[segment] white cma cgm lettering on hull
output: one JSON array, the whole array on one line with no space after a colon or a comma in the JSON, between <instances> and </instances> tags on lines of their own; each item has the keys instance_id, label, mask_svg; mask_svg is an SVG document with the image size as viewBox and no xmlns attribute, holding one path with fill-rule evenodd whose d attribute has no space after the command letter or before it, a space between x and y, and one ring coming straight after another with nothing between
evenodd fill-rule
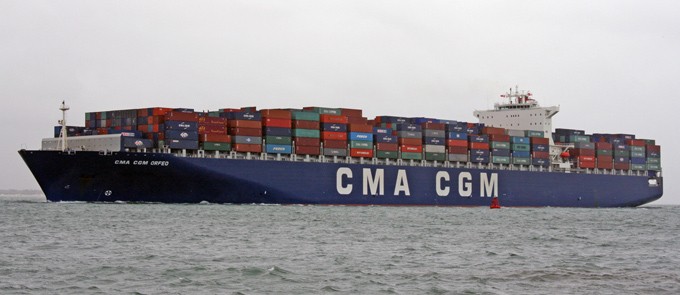
<instances>
[{"instance_id":1,"label":"white cma cgm lettering on hull","mask_svg":"<svg viewBox=\"0 0 680 295\"><path fill-rule=\"evenodd\" d=\"M384 169L378 169L362 168L362 194L368 196L368 195L379 196L385 195L385 176ZM498 173L493 173L479 172L479 197L498 197ZM350 180L353 179L353 173L351 169L347 167L340 167L336 172L336 189L339 194L344 195L348 195L352 193L354 187ZM445 171L437 171L434 181L436 194L441 197L449 196L451 190L451 186L456 184L451 182L451 178L449 172ZM470 172L463 171L458 174L457 183L458 195L462 197L471 197L473 188L473 178ZM399 168L395 182L395 187L393 195L398 197L402 193L406 196L411 196L406 170Z\"/></svg>"}]
</instances>

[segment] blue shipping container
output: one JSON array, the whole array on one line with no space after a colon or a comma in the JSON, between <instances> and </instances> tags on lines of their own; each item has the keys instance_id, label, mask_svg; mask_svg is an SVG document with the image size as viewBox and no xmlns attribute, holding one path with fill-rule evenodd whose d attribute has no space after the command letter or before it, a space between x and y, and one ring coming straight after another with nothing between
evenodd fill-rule
<instances>
[{"instance_id":1,"label":"blue shipping container","mask_svg":"<svg viewBox=\"0 0 680 295\"><path fill-rule=\"evenodd\" d=\"M548 152L549 150L549 145L543 144L535 144L531 146L531 150L534 151Z\"/></svg>"},{"instance_id":2,"label":"blue shipping container","mask_svg":"<svg viewBox=\"0 0 680 295\"><path fill-rule=\"evenodd\" d=\"M490 156L490 152L489 150L471 149L470 152L471 157L478 156L483 156L488 158Z\"/></svg>"},{"instance_id":3,"label":"blue shipping container","mask_svg":"<svg viewBox=\"0 0 680 295\"><path fill-rule=\"evenodd\" d=\"M198 123L196 122L179 121L175 121L167 120L169 121L165 121L164 126L165 124L165 130L182 130L197 131L198 129Z\"/></svg>"},{"instance_id":4,"label":"blue shipping container","mask_svg":"<svg viewBox=\"0 0 680 295\"><path fill-rule=\"evenodd\" d=\"M503 149L493 148L491 151L492 155L495 156L500 156L509 157L510 155L510 150L508 149Z\"/></svg>"},{"instance_id":5,"label":"blue shipping container","mask_svg":"<svg viewBox=\"0 0 680 295\"><path fill-rule=\"evenodd\" d=\"M463 132L448 132L447 134L447 138L450 139L460 139L467 140L468 138L468 134Z\"/></svg>"},{"instance_id":6,"label":"blue shipping container","mask_svg":"<svg viewBox=\"0 0 680 295\"><path fill-rule=\"evenodd\" d=\"M227 114L226 112L226 117L231 120L244 120L257 121L261 121L261 116L260 112L228 112Z\"/></svg>"},{"instance_id":7,"label":"blue shipping container","mask_svg":"<svg viewBox=\"0 0 680 295\"><path fill-rule=\"evenodd\" d=\"M166 130L165 133L165 138L168 139L175 139L182 140L197 141L198 139L198 132L196 131L174 130Z\"/></svg>"},{"instance_id":8,"label":"blue shipping container","mask_svg":"<svg viewBox=\"0 0 680 295\"><path fill-rule=\"evenodd\" d=\"M347 126L346 124L334 123L322 123L321 128L323 131L342 132L347 132Z\"/></svg>"},{"instance_id":9,"label":"blue shipping container","mask_svg":"<svg viewBox=\"0 0 680 295\"><path fill-rule=\"evenodd\" d=\"M390 128L386 128L374 127L373 129L373 133L376 134L392 135L392 129Z\"/></svg>"},{"instance_id":10,"label":"blue shipping container","mask_svg":"<svg viewBox=\"0 0 680 295\"><path fill-rule=\"evenodd\" d=\"M640 158L635 157L631 158L631 164L646 164L646 158Z\"/></svg>"},{"instance_id":11,"label":"blue shipping container","mask_svg":"<svg viewBox=\"0 0 680 295\"><path fill-rule=\"evenodd\" d=\"M266 127L264 128L263 129L263 133L264 135L273 136L278 136L291 137L292 135L292 130L291 128L271 127Z\"/></svg>"},{"instance_id":12,"label":"blue shipping container","mask_svg":"<svg viewBox=\"0 0 680 295\"><path fill-rule=\"evenodd\" d=\"M532 159L532 165L541 166L542 166L546 167L550 165L550 159L537 158L533 158L535 159Z\"/></svg>"},{"instance_id":13,"label":"blue shipping container","mask_svg":"<svg viewBox=\"0 0 680 295\"><path fill-rule=\"evenodd\" d=\"M350 132L349 134L350 136L350 140L369 141L373 141L373 134L369 133L355 132Z\"/></svg>"},{"instance_id":14,"label":"blue shipping container","mask_svg":"<svg viewBox=\"0 0 680 295\"><path fill-rule=\"evenodd\" d=\"M422 127L420 125L414 124L398 124L396 127L397 131L411 131L418 132L422 131Z\"/></svg>"},{"instance_id":15,"label":"blue shipping container","mask_svg":"<svg viewBox=\"0 0 680 295\"><path fill-rule=\"evenodd\" d=\"M434 137L426 137L423 139L423 143L429 145L445 145L446 143L446 142L444 138Z\"/></svg>"},{"instance_id":16,"label":"blue shipping container","mask_svg":"<svg viewBox=\"0 0 680 295\"><path fill-rule=\"evenodd\" d=\"M289 154L291 154L293 148L289 145L265 144L265 151L268 153Z\"/></svg>"},{"instance_id":17,"label":"blue shipping container","mask_svg":"<svg viewBox=\"0 0 680 295\"><path fill-rule=\"evenodd\" d=\"M469 138L469 142L486 143L490 142L489 141L488 135L471 135L467 138Z\"/></svg>"},{"instance_id":18,"label":"blue shipping container","mask_svg":"<svg viewBox=\"0 0 680 295\"><path fill-rule=\"evenodd\" d=\"M470 162L475 163L489 163L490 158L487 154L487 156L481 156L471 155L470 160Z\"/></svg>"},{"instance_id":19,"label":"blue shipping container","mask_svg":"<svg viewBox=\"0 0 680 295\"><path fill-rule=\"evenodd\" d=\"M377 135L374 137L376 142L381 143L397 143L398 141L398 137L393 135Z\"/></svg>"},{"instance_id":20,"label":"blue shipping container","mask_svg":"<svg viewBox=\"0 0 680 295\"><path fill-rule=\"evenodd\" d=\"M185 149L194 150L198 149L198 141L189 140L171 139L170 140L166 140L166 145L167 145L172 149Z\"/></svg>"}]
</instances>

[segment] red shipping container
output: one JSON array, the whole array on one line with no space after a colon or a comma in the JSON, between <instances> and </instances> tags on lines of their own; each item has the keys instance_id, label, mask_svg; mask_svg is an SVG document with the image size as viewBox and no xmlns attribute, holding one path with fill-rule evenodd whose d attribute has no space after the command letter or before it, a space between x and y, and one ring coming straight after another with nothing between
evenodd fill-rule
<instances>
[{"instance_id":1,"label":"red shipping container","mask_svg":"<svg viewBox=\"0 0 680 295\"><path fill-rule=\"evenodd\" d=\"M482 130L482 134L495 135L505 135L506 130L504 128L488 127L484 127ZM497 140L500 141L502 140Z\"/></svg>"},{"instance_id":2,"label":"red shipping container","mask_svg":"<svg viewBox=\"0 0 680 295\"><path fill-rule=\"evenodd\" d=\"M230 135L222 134L203 134L199 136L199 141L208 142L219 142L230 143L231 141L231 137Z\"/></svg>"},{"instance_id":3,"label":"red shipping container","mask_svg":"<svg viewBox=\"0 0 680 295\"><path fill-rule=\"evenodd\" d=\"M227 127L223 125L199 125L198 128L198 133L201 134L227 134Z\"/></svg>"},{"instance_id":4,"label":"red shipping container","mask_svg":"<svg viewBox=\"0 0 680 295\"><path fill-rule=\"evenodd\" d=\"M323 146L324 148L341 149L346 149L347 147L347 141L345 140L323 140Z\"/></svg>"},{"instance_id":5,"label":"red shipping container","mask_svg":"<svg viewBox=\"0 0 680 295\"><path fill-rule=\"evenodd\" d=\"M334 123L347 124L348 120L346 116L338 115L325 114L321 114L320 117L320 121L326 123Z\"/></svg>"},{"instance_id":6,"label":"red shipping container","mask_svg":"<svg viewBox=\"0 0 680 295\"><path fill-rule=\"evenodd\" d=\"M165 114L165 120L183 121L196 122L198 121L198 114L194 112L187 112L189 113L172 111Z\"/></svg>"},{"instance_id":7,"label":"red shipping container","mask_svg":"<svg viewBox=\"0 0 680 295\"><path fill-rule=\"evenodd\" d=\"M450 139L448 140L447 141L447 145L450 147L465 147L467 150L468 142L469 141L462 139Z\"/></svg>"},{"instance_id":8,"label":"red shipping container","mask_svg":"<svg viewBox=\"0 0 680 295\"><path fill-rule=\"evenodd\" d=\"M536 151L532 152L532 158L538 158L545 159L550 158L550 156L549 152L541 151Z\"/></svg>"},{"instance_id":9,"label":"red shipping container","mask_svg":"<svg viewBox=\"0 0 680 295\"><path fill-rule=\"evenodd\" d=\"M349 129L347 129L351 132L355 132L372 133L373 131L373 126L362 124L349 124Z\"/></svg>"},{"instance_id":10,"label":"red shipping container","mask_svg":"<svg viewBox=\"0 0 680 295\"><path fill-rule=\"evenodd\" d=\"M292 124L292 125L294 129L304 129L319 130L320 128L320 122L318 121L295 120L294 121L293 119Z\"/></svg>"},{"instance_id":11,"label":"red shipping container","mask_svg":"<svg viewBox=\"0 0 680 295\"><path fill-rule=\"evenodd\" d=\"M376 149L380 151L398 151L398 144L396 143L377 143L376 145Z\"/></svg>"},{"instance_id":12,"label":"red shipping container","mask_svg":"<svg viewBox=\"0 0 680 295\"><path fill-rule=\"evenodd\" d=\"M422 145L401 145L400 148L401 148L401 152L410 152L421 153L422 151Z\"/></svg>"},{"instance_id":13,"label":"red shipping container","mask_svg":"<svg viewBox=\"0 0 680 295\"><path fill-rule=\"evenodd\" d=\"M262 125L261 121L240 120L229 120L228 123L228 127L252 128L254 128L261 129Z\"/></svg>"},{"instance_id":14,"label":"red shipping container","mask_svg":"<svg viewBox=\"0 0 680 295\"><path fill-rule=\"evenodd\" d=\"M629 170L630 168L630 164L628 163L614 163L614 169L621 170Z\"/></svg>"},{"instance_id":15,"label":"red shipping container","mask_svg":"<svg viewBox=\"0 0 680 295\"><path fill-rule=\"evenodd\" d=\"M243 111L241 109L233 108L224 108L219 110L221 111L219 112L224 113L241 112Z\"/></svg>"},{"instance_id":16,"label":"red shipping container","mask_svg":"<svg viewBox=\"0 0 680 295\"><path fill-rule=\"evenodd\" d=\"M530 141L532 145L535 144L549 144L549 138L541 137L530 137Z\"/></svg>"},{"instance_id":17,"label":"red shipping container","mask_svg":"<svg viewBox=\"0 0 680 295\"><path fill-rule=\"evenodd\" d=\"M489 135L489 139L490 141L499 142L508 142L510 141L510 137L509 135L501 134L491 134Z\"/></svg>"},{"instance_id":18,"label":"red shipping container","mask_svg":"<svg viewBox=\"0 0 680 295\"><path fill-rule=\"evenodd\" d=\"M353 148L355 149L350 149L350 156L355 157L372 158L373 156L373 150L371 149L361 149Z\"/></svg>"},{"instance_id":19,"label":"red shipping container","mask_svg":"<svg viewBox=\"0 0 680 295\"><path fill-rule=\"evenodd\" d=\"M576 148L574 149L570 149L569 152L571 156L576 156L574 157L581 156L595 156L595 150L593 149L582 149Z\"/></svg>"},{"instance_id":20,"label":"red shipping container","mask_svg":"<svg viewBox=\"0 0 680 295\"><path fill-rule=\"evenodd\" d=\"M325 140L342 140L346 141L347 139L347 133L343 132L326 131L322 131L321 134L321 138Z\"/></svg>"},{"instance_id":21,"label":"red shipping container","mask_svg":"<svg viewBox=\"0 0 680 295\"><path fill-rule=\"evenodd\" d=\"M466 154L468 153L468 149L467 146L452 146L448 147L448 153L451 154Z\"/></svg>"},{"instance_id":22,"label":"red shipping container","mask_svg":"<svg viewBox=\"0 0 680 295\"><path fill-rule=\"evenodd\" d=\"M422 145L422 139L418 138L398 138L398 143L401 145Z\"/></svg>"},{"instance_id":23,"label":"red shipping container","mask_svg":"<svg viewBox=\"0 0 680 295\"><path fill-rule=\"evenodd\" d=\"M296 154L307 155L320 155L320 147L316 146L296 146L295 148L295 152Z\"/></svg>"},{"instance_id":24,"label":"red shipping container","mask_svg":"<svg viewBox=\"0 0 680 295\"><path fill-rule=\"evenodd\" d=\"M442 123L436 123L426 122L422 124L423 129L436 130L445 130L446 126L446 124Z\"/></svg>"},{"instance_id":25,"label":"red shipping container","mask_svg":"<svg viewBox=\"0 0 680 295\"><path fill-rule=\"evenodd\" d=\"M218 117L211 117L205 116L207 117L199 117L198 121L199 125L221 125L226 126L227 124L227 120L226 118Z\"/></svg>"},{"instance_id":26,"label":"red shipping container","mask_svg":"<svg viewBox=\"0 0 680 295\"><path fill-rule=\"evenodd\" d=\"M229 135L246 136L262 136L262 129L258 128L229 128Z\"/></svg>"},{"instance_id":27,"label":"red shipping container","mask_svg":"<svg viewBox=\"0 0 680 295\"><path fill-rule=\"evenodd\" d=\"M474 142L470 142L469 144L469 148L471 149L488 150L490 149L490 144L488 143Z\"/></svg>"},{"instance_id":28,"label":"red shipping container","mask_svg":"<svg viewBox=\"0 0 680 295\"><path fill-rule=\"evenodd\" d=\"M613 169L614 164L613 161L613 157L611 156L598 156L596 159L597 164L596 165L597 168L602 169Z\"/></svg>"},{"instance_id":29,"label":"red shipping container","mask_svg":"<svg viewBox=\"0 0 680 295\"><path fill-rule=\"evenodd\" d=\"M296 137L294 137L293 140L294 141L296 145L305 146L314 146L319 147L320 145L320 139L318 138L297 137Z\"/></svg>"},{"instance_id":30,"label":"red shipping container","mask_svg":"<svg viewBox=\"0 0 680 295\"><path fill-rule=\"evenodd\" d=\"M233 149L238 152L253 152L258 153L262 151L262 145L256 144L233 144Z\"/></svg>"},{"instance_id":31,"label":"red shipping container","mask_svg":"<svg viewBox=\"0 0 680 295\"><path fill-rule=\"evenodd\" d=\"M627 145L634 146L645 146L646 144L646 142L644 140L628 139L625 141Z\"/></svg>"},{"instance_id":32,"label":"red shipping container","mask_svg":"<svg viewBox=\"0 0 680 295\"><path fill-rule=\"evenodd\" d=\"M646 145L646 151L649 152L653 152L660 153L660 146L658 145Z\"/></svg>"},{"instance_id":33,"label":"red shipping container","mask_svg":"<svg viewBox=\"0 0 680 295\"><path fill-rule=\"evenodd\" d=\"M595 157L593 156L578 156L576 158L579 163L584 162L595 162Z\"/></svg>"},{"instance_id":34,"label":"red shipping container","mask_svg":"<svg viewBox=\"0 0 680 295\"><path fill-rule=\"evenodd\" d=\"M363 117L347 117L348 119L348 124L356 124L367 125L368 123L368 119Z\"/></svg>"},{"instance_id":35,"label":"red shipping container","mask_svg":"<svg viewBox=\"0 0 680 295\"><path fill-rule=\"evenodd\" d=\"M613 149L613 145L611 143L603 142L596 142L595 144L595 148L598 150L611 150Z\"/></svg>"},{"instance_id":36,"label":"red shipping container","mask_svg":"<svg viewBox=\"0 0 680 295\"><path fill-rule=\"evenodd\" d=\"M352 117L362 117L362 110L360 109L355 109L341 108L341 113L343 116Z\"/></svg>"},{"instance_id":37,"label":"red shipping container","mask_svg":"<svg viewBox=\"0 0 680 295\"><path fill-rule=\"evenodd\" d=\"M269 127L290 128L292 124L292 120L288 119L284 119L268 117L267 118L263 118L263 126Z\"/></svg>"},{"instance_id":38,"label":"red shipping container","mask_svg":"<svg viewBox=\"0 0 680 295\"><path fill-rule=\"evenodd\" d=\"M292 117L292 113L290 110L276 109L266 109L260 111L262 117L265 118L269 118L286 119L290 120Z\"/></svg>"}]
</instances>

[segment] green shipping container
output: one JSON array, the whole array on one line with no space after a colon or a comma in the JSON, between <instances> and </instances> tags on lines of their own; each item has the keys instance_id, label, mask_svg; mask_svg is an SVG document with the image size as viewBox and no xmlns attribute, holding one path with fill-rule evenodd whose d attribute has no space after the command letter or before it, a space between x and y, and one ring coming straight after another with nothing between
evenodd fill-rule
<instances>
[{"instance_id":1,"label":"green shipping container","mask_svg":"<svg viewBox=\"0 0 680 295\"><path fill-rule=\"evenodd\" d=\"M319 138L320 138L320 130L308 129L293 129L293 136L296 137Z\"/></svg>"},{"instance_id":2,"label":"green shipping container","mask_svg":"<svg viewBox=\"0 0 680 295\"><path fill-rule=\"evenodd\" d=\"M645 143L645 144L650 145L656 145L655 142L655 140L649 139L644 139Z\"/></svg>"},{"instance_id":3,"label":"green shipping container","mask_svg":"<svg viewBox=\"0 0 680 295\"><path fill-rule=\"evenodd\" d=\"M511 150L516 151L530 151L530 145L528 144L512 144L511 146Z\"/></svg>"},{"instance_id":4,"label":"green shipping container","mask_svg":"<svg viewBox=\"0 0 680 295\"><path fill-rule=\"evenodd\" d=\"M320 120L320 116L318 112L300 111L293 111L292 114L292 119L295 120L315 121L319 121Z\"/></svg>"},{"instance_id":5,"label":"green shipping container","mask_svg":"<svg viewBox=\"0 0 680 295\"><path fill-rule=\"evenodd\" d=\"M340 109L334 108L317 107L313 107L315 108L312 108L312 111L320 114L324 114L341 115L342 113Z\"/></svg>"},{"instance_id":6,"label":"green shipping container","mask_svg":"<svg viewBox=\"0 0 680 295\"><path fill-rule=\"evenodd\" d=\"M659 164L655 164L649 163L647 165L647 170L658 171L662 170L661 169L660 165Z\"/></svg>"},{"instance_id":7,"label":"green shipping container","mask_svg":"<svg viewBox=\"0 0 680 295\"><path fill-rule=\"evenodd\" d=\"M492 156L492 163L505 164L510 164L510 157L502 156Z\"/></svg>"},{"instance_id":8,"label":"green shipping container","mask_svg":"<svg viewBox=\"0 0 680 295\"><path fill-rule=\"evenodd\" d=\"M266 143L269 144L289 145L293 144L292 143L292 139L291 137L283 136L265 136Z\"/></svg>"},{"instance_id":9,"label":"green shipping container","mask_svg":"<svg viewBox=\"0 0 680 295\"><path fill-rule=\"evenodd\" d=\"M648 157L646 161L647 161L648 164L660 164L660 158L650 158Z\"/></svg>"},{"instance_id":10,"label":"green shipping container","mask_svg":"<svg viewBox=\"0 0 680 295\"><path fill-rule=\"evenodd\" d=\"M643 146L630 146L631 153L632 152L640 152L645 153L645 147Z\"/></svg>"},{"instance_id":11,"label":"green shipping container","mask_svg":"<svg viewBox=\"0 0 680 295\"><path fill-rule=\"evenodd\" d=\"M590 142L590 137L585 135L573 135L572 134L571 139L574 143L581 142Z\"/></svg>"},{"instance_id":12,"label":"green shipping container","mask_svg":"<svg viewBox=\"0 0 680 295\"><path fill-rule=\"evenodd\" d=\"M613 155L613 151L611 150L596 150L596 155L611 156Z\"/></svg>"},{"instance_id":13,"label":"green shipping container","mask_svg":"<svg viewBox=\"0 0 680 295\"><path fill-rule=\"evenodd\" d=\"M350 144L351 148L368 149L372 149L373 147L373 142L371 141L358 141L354 140L356 141L350 141Z\"/></svg>"},{"instance_id":14,"label":"green shipping container","mask_svg":"<svg viewBox=\"0 0 680 295\"><path fill-rule=\"evenodd\" d=\"M426 160L435 161L446 161L446 154L444 153L426 152L425 154L425 158Z\"/></svg>"},{"instance_id":15,"label":"green shipping container","mask_svg":"<svg viewBox=\"0 0 680 295\"><path fill-rule=\"evenodd\" d=\"M227 143L217 142L203 142L203 149L207 151L230 151L231 149L231 144Z\"/></svg>"},{"instance_id":16,"label":"green shipping container","mask_svg":"<svg viewBox=\"0 0 680 295\"><path fill-rule=\"evenodd\" d=\"M530 165L531 163L531 158L524 158L516 157L512 158L512 164Z\"/></svg>"},{"instance_id":17,"label":"green shipping container","mask_svg":"<svg viewBox=\"0 0 680 295\"><path fill-rule=\"evenodd\" d=\"M402 159L413 160L422 160L422 153L403 152L401 153L401 157Z\"/></svg>"},{"instance_id":18,"label":"green shipping container","mask_svg":"<svg viewBox=\"0 0 680 295\"><path fill-rule=\"evenodd\" d=\"M647 169L647 165L645 164L631 164L631 170L645 170Z\"/></svg>"},{"instance_id":19,"label":"green shipping container","mask_svg":"<svg viewBox=\"0 0 680 295\"><path fill-rule=\"evenodd\" d=\"M398 152L394 151L377 151L376 156L377 158L390 159L397 159L398 157Z\"/></svg>"},{"instance_id":20,"label":"green shipping container","mask_svg":"<svg viewBox=\"0 0 680 295\"><path fill-rule=\"evenodd\" d=\"M510 149L510 143L508 142L500 142L493 141L490 143L490 147L492 148L505 149Z\"/></svg>"},{"instance_id":21,"label":"green shipping container","mask_svg":"<svg viewBox=\"0 0 680 295\"><path fill-rule=\"evenodd\" d=\"M210 117L220 117L220 112L211 111L213 112L209 112L208 115Z\"/></svg>"},{"instance_id":22,"label":"green shipping container","mask_svg":"<svg viewBox=\"0 0 680 295\"><path fill-rule=\"evenodd\" d=\"M630 152L626 150L614 150L614 156L617 157L630 157Z\"/></svg>"},{"instance_id":23,"label":"green shipping container","mask_svg":"<svg viewBox=\"0 0 680 295\"><path fill-rule=\"evenodd\" d=\"M545 133L543 131L527 130L526 129L525 136L528 137L545 137Z\"/></svg>"}]
</instances>

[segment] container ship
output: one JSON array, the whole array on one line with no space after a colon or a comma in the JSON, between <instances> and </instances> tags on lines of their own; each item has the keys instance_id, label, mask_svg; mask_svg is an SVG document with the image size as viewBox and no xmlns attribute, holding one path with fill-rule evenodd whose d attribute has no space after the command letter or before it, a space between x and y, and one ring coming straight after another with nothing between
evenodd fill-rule
<instances>
[{"instance_id":1,"label":"container ship","mask_svg":"<svg viewBox=\"0 0 680 295\"><path fill-rule=\"evenodd\" d=\"M447 206L488 206L495 197L503 206L554 207L634 207L659 199L664 192L659 147L654 140L636 138L634 134L587 133L583 130L552 128L552 117L559 112L559 106L541 107L530 93L511 89L493 109L473 112L477 123L421 117L378 116L369 120L360 109L313 107L286 109L228 108L209 112L159 107L86 113L84 127L67 126L66 119L67 106L62 102L63 117L54 130L54 137L43 139L41 149L18 151L49 201L198 203L366 205Z\"/></svg>"}]
</instances>

